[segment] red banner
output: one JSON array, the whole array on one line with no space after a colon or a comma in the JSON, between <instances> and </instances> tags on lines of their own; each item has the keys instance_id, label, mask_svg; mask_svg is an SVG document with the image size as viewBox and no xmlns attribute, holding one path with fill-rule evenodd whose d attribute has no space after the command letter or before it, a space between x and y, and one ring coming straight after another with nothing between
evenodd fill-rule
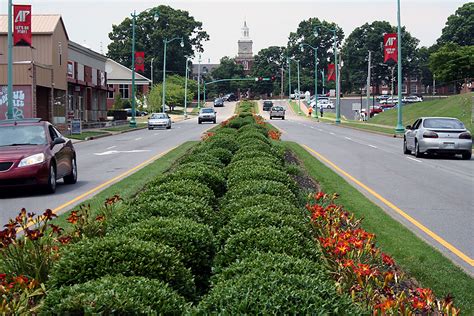
<instances>
[{"instance_id":1,"label":"red banner","mask_svg":"<svg viewBox=\"0 0 474 316\"><path fill-rule=\"evenodd\" d=\"M135 52L135 71L139 71L144 72L145 70L145 65L144 52Z\"/></svg>"},{"instance_id":2,"label":"red banner","mask_svg":"<svg viewBox=\"0 0 474 316\"><path fill-rule=\"evenodd\" d=\"M14 39L14 46L32 46L31 17L31 5L14 5L14 31L13 35Z\"/></svg>"},{"instance_id":3,"label":"red banner","mask_svg":"<svg viewBox=\"0 0 474 316\"><path fill-rule=\"evenodd\" d=\"M398 63L398 46L397 33L390 33L384 35L384 57L385 55L384 62L386 62L391 59Z\"/></svg>"},{"instance_id":4,"label":"red banner","mask_svg":"<svg viewBox=\"0 0 474 316\"><path fill-rule=\"evenodd\" d=\"M327 80L330 81L334 81L336 80L335 65L336 64L329 64L328 67L328 75Z\"/></svg>"}]
</instances>

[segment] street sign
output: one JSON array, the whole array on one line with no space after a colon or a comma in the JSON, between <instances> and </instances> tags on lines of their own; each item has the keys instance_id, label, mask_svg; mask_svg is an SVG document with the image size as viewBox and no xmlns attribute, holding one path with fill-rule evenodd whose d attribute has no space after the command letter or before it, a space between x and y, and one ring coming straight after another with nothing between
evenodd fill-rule
<instances>
[{"instance_id":1,"label":"street sign","mask_svg":"<svg viewBox=\"0 0 474 316\"><path fill-rule=\"evenodd\" d=\"M80 119L73 119L71 123L71 133L74 134L81 134L81 128L82 130L81 121Z\"/></svg>"}]
</instances>

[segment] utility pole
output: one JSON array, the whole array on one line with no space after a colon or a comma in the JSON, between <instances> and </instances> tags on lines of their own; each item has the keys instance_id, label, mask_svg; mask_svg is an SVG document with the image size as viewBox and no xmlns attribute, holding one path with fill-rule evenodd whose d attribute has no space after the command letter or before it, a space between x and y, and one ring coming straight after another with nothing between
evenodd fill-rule
<instances>
[{"instance_id":1,"label":"utility pole","mask_svg":"<svg viewBox=\"0 0 474 316\"><path fill-rule=\"evenodd\" d=\"M201 54L199 54L198 57L198 81L197 79L198 83L198 109L200 109L200 87L201 83L200 76L200 70L201 58Z\"/></svg>"},{"instance_id":2,"label":"utility pole","mask_svg":"<svg viewBox=\"0 0 474 316\"><path fill-rule=\"evenodd\" d=\"M397 3L398 7L397 14L398 28L397 26L398 61L398 106L397 125L395 129L396 133L403 133L405 130L402 123L402 83L403 79L402 72L402 49L401 40L402 42L401 33L401 19L400 0L398 0Z\"/></svg>"},{"instance_id":3,"label":"utility pole","mask_svg":"<svg viewBox=\"0 0 474 316\"><path fill-rule=\"evenodd\" d=\"M7 43L8 51L8 60L7 79L8 83L7 92L7 102L8 106L7 111L7 119L13 119L13 33L12 27L13 21L12 4L12 0L8 0L8 45Z\"/></svg>"},{"instance_id":4,"label":"utility pole","mask_svg":"<svg viewBox=\"0 0 474 316\"><path fill-rule=\"evenodd\" d=\"M155 58L152 58L150 63L151 67L151 86L153 89L153 83L154 85L153 78L153 59Z\"/></svg>"},{"instance_id":5,"label":"utility pole","mask_svg":"<svg viewBox=\"0 0 474 316\"><path fill-rule=\"evenodd\" d=\"M288 89L289 89L288 93L288 97L289 101L287 102L290 102L291 96L291 69L290 58L287 57L288 71Z\"/></svg>"},{"instance_id":6,"label":"utility pole","mask_svg":"<svg viewBox=\"0 0 474 316\"><path fill-rule=\"evenodd\" d=\"M371 59L372 57L371 53L372 53L369 49L368 62L368 68L367 85L367 89L366 93L367 99L367 118L371 117L370 116L370 104L369 106L370 98L371 80Z\"/></svg>"},{"instance_id":7,"label":"utility pole","mask_svg":"<svg viewBox=\"0 0 474 316\"><path fill-rule=\"evenodd\" d=\"M325 72L324 67L321 72L322 74L322 93L324 96L325 92Z\"/></svg>"},{"instance_id":8,"label":"utility pole","mask_svg":"<svg viewBox=\"0 0 474 316\"><path fill-rule=\"evenodd\" d=\"M283 99L284 91L283 92L284 88L284 69L282 66L281 71L281 87L280 98Z\"/></svg>"}]
</instances>

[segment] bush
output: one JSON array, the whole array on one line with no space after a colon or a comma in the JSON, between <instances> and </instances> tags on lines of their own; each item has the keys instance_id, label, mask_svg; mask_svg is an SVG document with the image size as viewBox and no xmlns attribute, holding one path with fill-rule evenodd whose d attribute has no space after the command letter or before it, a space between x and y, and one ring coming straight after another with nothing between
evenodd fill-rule
<instances>
[{"instance_id":1,"label":"bush","mask_svg":"<svg viewBox=\"0 0 474 316\"><path fill-rule=\"evenodd\" d=\"M253 113L251 112L252 108L253 107L246 107L243 112L240 113L239 116L241 118L253 117Z\"/></svg>"},{"instance_id":2,"label":"bush","mask_svg":"<svg viewBox=\"0 0 474 316\"><path fill-rule=\"evenodd\" d=\"M240 133L244 133L248 131L255 131L260 133L264 135L264 136L268 136L268 129L264 126L259 124L253 123L254 124L249 124L242 127L237 131Z\"/></svg>"},{"instance_id":3,"label":"bush","mask_svg":"<svg viewBox=\"0 0 474 316\"><path fill-rule=\"evenodd\" d=\"M158 314L162 315L181 314L187 313L191 306L179 295L174 291L165 283L159 280L142 277L106 276L102 278L73 286L68 286L49 292L41 309L41 315L145 315Z\"/></svg>"},{"instance_id":4,"label":"bush","mask_svg":"<svg viewBox=\"0 0 474 316\"><path fill-rule=\"evenodd\" d=\"M276 169L283 170L283 166L281 160L275 157L270 158L268 157L258 157L254 158L248 158L236 161L231 161L231 162L225 169L226 174L232 173L235 170L243 169L252 166L265 166L269 165Z\"/></svg>"},{"instance_id":5,"label":"bush","mask_svg":"<svg viewBox=\"0 0 474 316\"><path fill-rule=\"evenodd\" d=\"M266 136L256 130L251 130L239 134L239 135L236 139L239 143L242 141L249 139L257 139L268 144L272 143L271 142Z\"/></svg>"},{"instance_id":6,"label":"bush","mask_svg":"<svg viewBox=\"0 0 474 316\"><path fill-rule=\"evenodd\" d=\"M299 213L289 214L268 211L270 208L258 207L259 206L240 210L230 220L218 233L218 239L222 245L228 238L233 235L250 228L258 228L265 229L265 227L273 226L277 228L290 227L306 235L310 238L310 234L311 228L306 220Z\"/></svg>"},{"instance_id":7,"label":"bush","mask_svg":"<svg viewBox=\"0 0 474 316\"><path fill-rule=\"evenodd\" d=\"M270 165L259 165L257 166L250 166L244 169L238 169L234 168L233 171L228 174L228 179L227 184L229 188L234 186L239 183L246 180L269 180L279 182L284 184L297 196L299 189L295 181L285 172L277 169Z\"/></svg>"},{"instance_id":8,"label":"bush","mask_svg":"<svg viewBox=\"0 0 474 316\"><path fill-rule=\"evenodd\" d=\"M98 239L86 239L64 248L58 262L54 267L50 275L49 285L56 288L66 285L72 285L98 279L107 275L142 276L152 279L158 279L167 283L185 297L194 297L195 291L192 275L182 262L183 258L177 250L166 245L118 236L119 237L106 237Z\"/></svg>"},{"instance_id":9,"label":"bush","mask_svg":"<svg viewBox=\"0 0 474 316\"><path fill-rule=\"evenodd\" d=\"M200 153L198 154L192 154L184 156L179 162L180 165L184 165L190 163L200 163L220 168L224 167L224 163L221 162L219 158L212 155L208 153Z\"/></svg>"},{"instance_id":10,"label":"bush","mask_svg":"<svg viewBox=\"0 0 474 316\"><path fill-rule=\"evenodd\" d=\"M274 152L270 145L265 145L265 143L258 141L254 142L249 142L245 145L240 148L236 153L237 154L244 153L242 152L258 151L266 153L270 155L274 155Z\"/></svg>"},{"instance_id":11,"label":"bush","mask_svg":"<svg viewBox=\"0 0 474 316\"><path fill-rule=\"evenodd\" d=\"M241 260L247 257L256 251L265 252L282 253L299 258L305 258L318 261L322 255L318 251L314 242L307 236L296 230L290 227L284 227L278 228L270 226L264 229L258 228L252 228L233 235L228 238L223 248L216 254L214 265L215 271L219 272L223 268L228 266L237 260Z\"/></svg>"},{"instance_id":12,"label":"bush","mask_svg":"<svg viewBox=\"0 0 474 316\"><path fill-rule=\"evenodd\" d=\"M136 223L116 232L117 237L121 235L130 238L135 238L146 241L150 241L167 245L175 248L182 254L184 263L186 267L190 268L197 280L200 280L198 286L203 287L203 283L210 275L212 261L216 250L216 243L215 238L209 226L198 223L190 219L184 218L154 218Z\"/></svg>"},{"instance_id":13,"label":"bush","mask_svg":"<svg viewBox=\"0 0 474 316\"><path fill-rule=\"evenodd\" d=\"M207 151L206 152L210 155L211 155L219 159L224 165L228 165L232 159L233 155L232 152L226 149L222 148L214 148Z\"/></svg>"},{"instance_id":14,"label":"bush","mask_svg":"<svg viewBox=\"0 0 474 316\"><path fill-rule=\"evenodd\" d=\"M256 158L266 158L270 159L275 158L281 161L279 158L272 154L266 153L259 150L256 150L252 151L246 151L235 154L231 162L235 162L240 160Z\"/></svg>"},{"instance_id":15,"label":"bush","mask_svg":"<svg viewBox=\"0 0 474 316\"><path fill-rule=\"evenodd\" d=\"M228 135L237 136L238 132L236 129L232 128L222 127L224 128L220 128L215 131L215 135L219 135L224 134Z\"/></svg>"},{"instance_id":16,"label":"bush","mask_svg":"<svg viewBox=\"0 0 474 316\"><path fill-rule=\"evenodd\" d=\"M139 204L149 203L161 198L162 195L166 195L170 193L173 193L179 196L189 197L194 200L204 201L205 202L212 205L215 201L215 194L207 185L203 184L198 181L185 178L181 180L177 179L174 177L171 179L165 176L153 184L152 184L144 191L137 196L134 203ZM159 184L160 182L164 183Z\"/></svg>"},{"instance_id":17,"label":"bush","mask_svg":"<svg viewBox=\"0 0 474 316\"><path fill-rule=\"evenodd\" d=\"M229 136L227 135L216 135L209 138L209 139L205 141L204 146L208 149L212 149L221 148L226 149L234 153L239 149L239 145L234 138L235 137L221 137L224 136Z\"/></svg>"},{"instance_id":18,"label":"bush","mask_svg":"<svg viewBox=\"0 0 474 316\"><path fill-rule=\"evenodd\" d=\"M237 183L229 189L224 199L227 202L249 196L260 194L268 194L274 197L274 199L279 199L286 200L294 205L297 202L296 197L286 185L279 182L266 180L245 180Z\"/></svg>"},{"instance_id":19,"label":"bush","mask_svg":"<svg viewBox=\"0 0 474 316\"><path fill-rule=\"evenodd\" d=\"M246 125L255 123L255 119L253 117L251 113L249 114L251 115L244 114L246 115L242 115L242 114L238 117L231 120L229 122L227 126L228 128L232 128L237 129L237 130Z\"/></svg>"},{"instance_id":20,"label":"bush","mask_svg":"<svg viewBox=\"0 0 474 316\"><path fill-rule=\"evenodd\" d=\"M249 259L233 265L222 274L220 281L215 283L211 292L200 302L198 309L200 314L214 314L224 311L228 314L265 315L310 315L314 314L323 315L359 315L365 313L355 306L349 297L338 295L334 282L329 279L320 265L316 265L308 260L301 260L287 256L275 254L260 254Z\"/></svg>"},{"instance_id":21,"label":"bush","mask_svg":"<svg viewBox=\"0 0 474 316\"><path fill-rule=\"evenodd\" d=\"M120 229L131 224L145 219L151 216L151 212L149 212L147 208L138 208L135 201L131 201L127 207L119 209L118 211L113 213L111 217L107 221L106 232L109 233L117 229Z\"/></svg>"}]
</instances>

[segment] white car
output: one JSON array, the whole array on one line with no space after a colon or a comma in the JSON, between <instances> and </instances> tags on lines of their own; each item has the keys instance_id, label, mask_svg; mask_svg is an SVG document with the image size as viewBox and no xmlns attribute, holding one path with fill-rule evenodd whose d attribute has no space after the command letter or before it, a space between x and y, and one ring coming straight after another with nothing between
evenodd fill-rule
<instances>
[{"instance_id":1,"label":"white car","mask_svg":"<svg viewBox=\"0 0 474 316\"><path fill-rule=\"evenodd\" d=\"M424 100L420 97L416 96L405 96L407 97L403 97L402 102L405 103L416 103L421 102Z\"/></svg>"},{"instance_id":2,"label":"white car","mask_svg":"<svg viewBox=\"0 0 474 316\"><path fill-rule=\"evenodd\" d=\"M318 99L318 102L317 107L319 108L328 109L332 109L334 108L334 104L331 100L327 99L321 99L323 100ZM315 101L314 103L314 100L311 104L312 107L314 108Z\"/></svg>"},{"instance_id":3,"label":"white car","mask_svg":"<svg viewBox=\"0 0 474 316\"><path fill-rule=\"evenodd\" d=\"M162 128L171 129L171 119L168 114L164 113L152 113L148 120L148 129L151 130L155 128Z\"/></svg>"},{"instance_id":4,"label":"white car","mask_svg":"<svg viewBox=\"0 0 474 316\"><path fill-rule=\"evenodd\" d=\"M391 97L389 98L380 100L379 103L382 104L398 104L398 97Z\"/></svg>"}]
</instances>

